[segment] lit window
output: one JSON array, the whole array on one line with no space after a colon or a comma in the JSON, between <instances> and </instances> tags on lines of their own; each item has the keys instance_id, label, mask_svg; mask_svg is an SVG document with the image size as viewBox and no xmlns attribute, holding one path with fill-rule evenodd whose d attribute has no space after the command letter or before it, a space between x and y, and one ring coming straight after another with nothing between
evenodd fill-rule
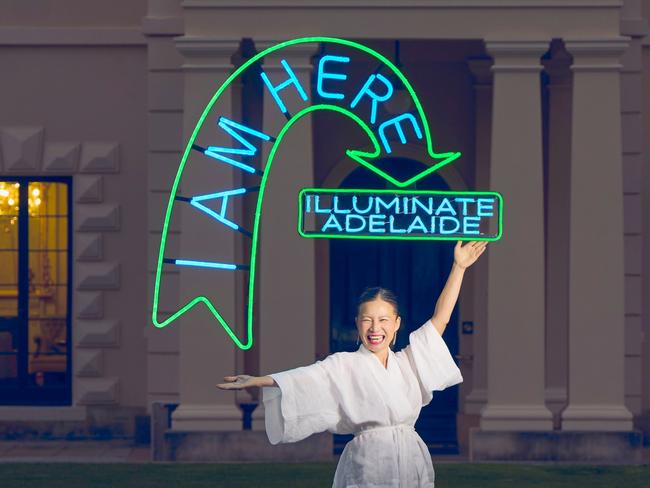
<instances>
[{"instance_id":1,"label":"lit window","mask_svg":"<svg viewBox=\"0 0 650 488\"><path fill-rule=\"evenodd\" d=\"M0 404L70 404L70 313L69 266L70 244L69 179L63 178L40 180L19 177L15 180L0 181Z\"/></svg>"}]
</instances>

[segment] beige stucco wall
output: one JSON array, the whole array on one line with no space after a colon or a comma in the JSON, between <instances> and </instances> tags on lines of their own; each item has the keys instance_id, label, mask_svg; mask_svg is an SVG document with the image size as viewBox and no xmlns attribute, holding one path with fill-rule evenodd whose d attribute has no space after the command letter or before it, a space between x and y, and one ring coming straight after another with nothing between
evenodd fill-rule
<instances>
[{"instance_id":1,"label":"beige stucco wall","mask_svg":"<svg viewBox=\"0 0 650 488\"><path fill-rule=\"evenodd\" d=\"M20 0L5 0L3 4L0 25L5 26L61 27L118 27L139 26L146 12L147 0L117 0L109 2L105 2L98 0L64 0L60 1L52 0L34 0L26 3Z\"/></svg>"},{"instance_id":2,"label":"beige stucco wall","mask_svg":"<svg viewBox=\"0 0 650 488\"><path fill-rule=\"evenodd\" d=\"M467 1L454 3L441 1L403 1L398 9L394 9L391 2L361 3L363 23L359 23L358 11L348 10L350 2L294 2L257 2L253 0L241 3L224 1L215 3L199 0L185 1L186 36L208 43L224 38L231 39L247 36L266 42L312 34L353 36L371 43L378 37L399 38L403 40L433 36L454 39L472 38L490 41L516 41L512 46L523 51L538 41L540 46L549 43L552 38L575 40L607 39L617 41L622 32L638 39L638 2L626 2L622 11L620 2L600 1L579 1L491 2ZM622 334L626 335L625 380L625 403L634 413L639 411L640 354L634 348L640 338L639 324L640 260L633 258L633 252L626 252L625 284L626 288L625 317L621 313L616 325L617 343L621 343ZM623 59L623 75L621 84L626 97L621 105L621 116L624 133L622 144L626 181L631 181L628 169L638 157L639 109L629 100L638 76L633 47ZM623 196L625 219L625 234L614 239L632 249L641 241L637 224L640 206L639 193L626 189ZM334 156L355 136L351 131L329 145L316 141L317 154L322 154L326 165L316 167L317 177L325 182L332 173L327 169L341 160ZM433 93L443 85L431 82L426 69L432 69L433 63L427 64L425 55L424 67L408 73L412 80L422 79L425 87L420 93ZM454 140L454 131L462 122L451 116L449 127L433 127L432 132L445 141ZM562 354L563 348L547 350L544 361L558 364L556 354ZM566 395L560 383L552 395L556 404L566 400ZM425 104L425 111L435 113L435 104L428 100ZM463 174L472 175L471 168L463 167L464 160L459 166ZM463 314L471 317L471 311L463 308ZM559 381L561 371L552 370ZM318 334L322 343L325 334L322 330ZM611 301L615 309L623 303ZM434 34L430 30L430 25L437 25ZM472 87L468 77L466 92ZM619 259L623 250L615 250ZM390 24L384 24L386 18L392 19ZM515 65L521 61L513 56ZM345 175L338 174L334 181ZM250 16L255 8L257 15ZM462 347L469 347L467 340ZM623 364L623 357L616 360Z\"/></svg>"},{"instance_id":3,"label":"beige stucco wall","mask_svg":"<svg viewBox=\"0 0 650 488\"><path fill-rule=\"evenodd\" d=\"M0 128L13 134L36 134L19 144L26 154L36 151L33 160L10 168L5 160L2 174L35 175L69 174L73 176L73 306L72 321L73 371L72 375L73 405L67 413L60 409L43 409L37 420L64 419L82 421L86 418L84 408L105 410L106 414L87 414L98 419L95 425L118 425L113 433L132 435L133 414L145 411L147 367L143 329L148 320L146 309L148 297L146 273L147 242L145 238L148 212L146 201L147 169L146 163L147 131L146 49L140 26L145 10L145 1L99 2L72 1L68 2L34 2L4 2L0 19L0 64L4 67L0 104ZM25 411L0 406L2 420L19 420ZM63 144L70 148L56 169L52 164L53 150Z\"/></svg>"},{"instance_id":4,"label":"beige stucco wall","mask_svg":"<svg viewBox=\"0 0 650 488\"><path fill-rule=\"evenodd\" d=\"M621 84L624 180L625 304L625 402L641 426L650 414L650 374L650 334L650 241L642 238L650 232L650 177L647 141L650 135L648 124L642 125L642 114L650 111L650 43L642 43L643 27L638 16L642 5L645 21L650 19L649 2L625 1L620 15L617 1L538 1L526 8L522 2L508 1L499 8L496 1L486 1L480 16L469 11L480 2L466 1L467 9L453 9L453 2L402 2L403 10L391 10L390 23L383 7L391 2L365 2L364 25L354 24L354 16L343 2L331 2L323 13L306 5L305 11L268 3L264 15L250 17L250 6L261 2L231 2L187 1L182 13L177 0L100 2L74 1L15 2L5 2L0 9L0 64L13 68L3 70L3 87L0 93L0 127L27 127L43 130L41 144L71 142L79 145L99 143L118 148L108 159L120 163L106 172L84 171L78 162L73 171L104 191L78 206L77 223L98 210L119 208L119 227L85 232L76 247L101 241L102 253L75 264L75 283L95 276L103 286L76 290L73 332L78 339L83 327L113 322L120 334L117 343L75 349L75 363L90 362L96 376L73 377L75 400L90 392L91 404L146 408L151 400L179 400L179 358L178 327L151 330L149 311L154 266L164 205L184 142L182 134L183 106L202 106L208 99L183 101L182 61L173 39L184 31L178 15L185 15L186 35L237 40L244 36L278 40L316 33L359 38L392 58L392 41L376 39L401 37L403 68L422 100L438 150L461 150L464 156L454 164L460 178L471 187L475 176L472 81L465 60L485 54L483 39L506 38L544 40L568 36L587 38L632 35L631 47L624 57ZM332 140L320 136L331 132L333 125L315 116L316 185L345 176L332 176L344 150L355 143L356 131L345 131ZM461 320L475 320L471 290L464 290ZM316 353L327 343L327 323L318 320ZM460 355L470 355L478 348L471 337L462 337ZM461 402L471 390L473 372L466 362L463 372L468 379L461 392ZM32 169L11 171L16 174L47 174L42 161ZM559 350L547 350L545 361L557 365ZM410 19L415 11L419 20L406 26L399 18ZM426 41L427 35L463 41ZM552 370L556 386L562 386L560 371ZM328 309L325 298L315 308Z\"/></svg>"}]
</instances>

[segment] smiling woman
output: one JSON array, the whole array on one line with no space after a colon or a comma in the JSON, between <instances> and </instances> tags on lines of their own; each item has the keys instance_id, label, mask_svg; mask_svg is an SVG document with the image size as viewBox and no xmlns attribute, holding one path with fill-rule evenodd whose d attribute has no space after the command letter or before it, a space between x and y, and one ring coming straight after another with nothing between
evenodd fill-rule
<instances>
[{"instance_id":1,"label":"smiling woman","mask_svg":"<svg viewBox=\"0 0 650 488\"><path fill-rule=\"evenodd\" d=\"M263 387L266 431L271 444L297 442L315 433L326 431L339 434L355 433L354 439L347 444L339 460L333 483L334 488L352 486L387 486L434 487L435 475L427 445L413 428L421 409L432 401L433 393L462 382L463 378L442 337L457 300L465 269L475 262L486 248L487 242L469 242L462 246L459 240L454 249L454 262L448 280L437 302L432 317L422 326L410 333L408 346L395 353L390 347L401 324L396 298L390 291L380 288L368 288L359 298L356 321L360 345L357 351L335 353L311 365L259 377L241 375L224 377L226 383L218 384L220 389L238 389L256 386Z\"/></svg>"}]
</instances>

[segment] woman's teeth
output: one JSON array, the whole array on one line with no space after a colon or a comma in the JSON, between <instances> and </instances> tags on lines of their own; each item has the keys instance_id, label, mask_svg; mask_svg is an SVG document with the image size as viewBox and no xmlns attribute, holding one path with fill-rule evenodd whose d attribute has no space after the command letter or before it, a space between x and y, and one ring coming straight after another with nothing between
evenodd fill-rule
<instances>
[{"instance_id":1,"label":"woman's teeth","mask_svg":"<svg viewBox=\"0 0 650 488\"><path fill-rule=\"evenodd\" d=\"M384 341L384 336L382 335L368 335L368 340L371 344L376 345L374 344L379 344Z\"/></svg>"}]
</instances>

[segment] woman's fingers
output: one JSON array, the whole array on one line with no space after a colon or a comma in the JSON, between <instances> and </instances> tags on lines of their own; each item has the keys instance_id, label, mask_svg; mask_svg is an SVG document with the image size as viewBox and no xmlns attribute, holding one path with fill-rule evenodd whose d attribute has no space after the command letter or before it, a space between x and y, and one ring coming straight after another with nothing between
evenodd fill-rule
<instances>
[{"instance_id":1,"label":"woman's fingers","mask_svg":"<svg viewBox=\"0 0 650 488\"><path fill-rule=\"evenodd\" d=\"M468 247L474 249L479 249L485 247L488 243L488 241L469 241L462 245L461 244L462 241L457 241L456 247Z\"/></svg>"},{"instance_id":2,"label":"woman's fingers","mask_svg":"<svg viewBox=\"0 0 650 488\"><path fill-rule=\"evenodd\" d=\"M228 376L224 376L225 383L217 384L216 386L221 389L230 390L234 389L239 390L250 387L255 386L254 379L255 377L249 375L241 374L242 375Z\"/></svg>"},{"instance_id":3,"label":"woman's fingers","mask_svg":"<svg viewBox=\"0 0 650 488\"><path fill-rule=\"evenodd\" d=\"M235 383L239 377L235 376L224 376L224 380L228 383L223 383L215 385L219 388L227 390L232 389L237 389L241 386Z\"/></svg>"}]
</instances>

